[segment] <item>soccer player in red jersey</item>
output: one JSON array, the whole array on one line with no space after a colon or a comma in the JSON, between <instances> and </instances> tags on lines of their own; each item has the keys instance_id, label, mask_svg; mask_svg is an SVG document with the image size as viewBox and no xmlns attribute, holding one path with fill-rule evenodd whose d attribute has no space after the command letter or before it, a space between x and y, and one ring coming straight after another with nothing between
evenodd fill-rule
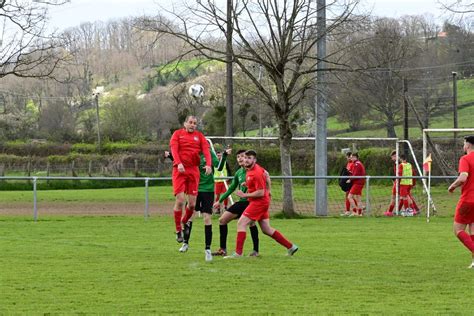
<instances>
[{"instance_id":1,"label":"soccer player in red jersey","mask_svg":"<svg viewBox=\"0 0 474 316\"><path fill-rule=\"evenodd\" d=\"M197 118L194 116L188 116L184 123L184 128L178 130L173 133L170 142L171 152L174 159L173 164L172 175L173 191L176 198L174 209L174 216L177 239L178 242L183 242L182 227L181 222L182 214L182 210L185 204L187 194L188 202L186 212L191 213L195 210L197 192L200 176L199 168L200 162L200 153L202 152L206 160L205 172L206 176L212 173L209 145L202 133L196 130L197 124Z\"/></svg>"},{"instance_id":2,"label":"soccer player in red jersey","mask_svg":"<svg viewBox=\"0 0 474 316\"><path fill-rule=\"evenodd\" d=\"M351 215L351 206L350 201L348 197L349 196L350 188L349 190L345 192L345 213L342 215L347 216ZM347 152L346 155L347 162L345 168L350 176L351 174L352 176L353 162L351 158L352 152Z\"/></svg>"},{"instance_id":3,"label":"soccer player in red jersey","mask_svg":"<svg viewBox=\"0 0 474 316\"><path fill-rule=\"evenodd\" d=\"M473 233L474 227L474 135L464 137L464 144L463 148L466 154L460 158L459 165L459 177L449 186L448 190L451 194L456 188L461 186L461 195L455 211L454 224L453 226L454 232L457 237L471 253L472 257L472 262L469 268L474 268L474 237ZM470 235L465 231L467 226L471 235Z\"/></svg>"},{"instance_id":4,"label":"soccer player in red jersey","mask_svg":"<svg viewBox=\"0 0 474 316\"><path fill-rule=\"evenodd\" d=\"M390 204L388 210L383 214L386 216L392 217L393 215L393 211L395 207L396 195L396 186L399 186L399 180L395 178L392 189L392 194ZM400 169L401 165L399 163L398 167L396 163L397 157L397 153L395 150L391 152L391 159L394 163L394 175L397 176L401 176L401 172L402 173ZM402 203L399 203L399 211L403 205Z\"/></svg>"},{"instance_id":5,"label":"soccer player in red jersey","mask_svg":"<svg viewBox=\"0 0 474 316\"><path fill-rule=\"evenodd\" d=\"M348 194L348 198L351 204L352 212L353 210L353 215L357 215L362 216L361 199L362 191L365 185L365 178L356 178L354 179L350 179L352 186ZM358 153L351 153L351 160L353 163L351 172L353 176L365 176L366 174L365 167L359 159Z\"/></svg>"},{"instance_id":6,"label":"soccer player in red jersey","mask_svg":"<svg viewBox=\"0 0 474 316\"><path fill-rule=\"evenodd\" d=\"M238 221L237 228L236 252L232 255L223 258L237 258L242 257L244 244L246 237L246 227L252 222L258 222L263 233L269 236L282 245L288 250L288 255L292 255L298 250L297 246L286 239L281 233L270 226L269 214L270 198L266 178L266 171L256 163L257 159L256 151L248 150L245 154L246 182L247 192L245 193L240 190L236 192L237 196L249 199L249 204Z\"/></svg>"}]
</instances>

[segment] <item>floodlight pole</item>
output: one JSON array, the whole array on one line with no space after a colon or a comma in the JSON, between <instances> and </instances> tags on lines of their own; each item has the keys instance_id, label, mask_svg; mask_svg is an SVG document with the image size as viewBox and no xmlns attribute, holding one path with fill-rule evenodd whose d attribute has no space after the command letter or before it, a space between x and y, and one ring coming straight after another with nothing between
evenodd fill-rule
<instances>
[{"instance_id":1,"label":"floodlight pole","mask_svg":"<svg viewBox=\"0 0 474 316\"><path fill-rule=\"evenodd\" d=\"M326 92L327 88L325 80L325 73L326 43L326 0L317 0L317 34L318 38L317 47L317 90L316 95L315 118L315 176L327 176L327 94ZM328 212L327 207L327 179L315 179L315 216L327 216Z\"/></svg>"}]
</instances>

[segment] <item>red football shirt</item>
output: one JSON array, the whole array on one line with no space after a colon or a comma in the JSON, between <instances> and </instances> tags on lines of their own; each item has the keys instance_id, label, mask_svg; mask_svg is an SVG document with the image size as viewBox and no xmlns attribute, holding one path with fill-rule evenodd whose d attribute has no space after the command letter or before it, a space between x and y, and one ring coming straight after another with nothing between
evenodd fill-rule
<instances>
[{"instance_id":1,"label":"red football shirt","mask_svg":"<svg viewBox=\"0 0 474 316\"><path fill-rule=\"evenodd\" d=\"M352 161L348 161L346 165L346 169L352 174L353 163Z\"/></svg>"},{"instance_id":2,"label":"red football shirt","mask_svg":"<svg viewBox=\"0 0 474 316\"><path fill-rule=\"evenodd\" d=\"M358 160L354 162L352 168L352 175L355 176L365 176L366 174L365 168L363 164ZM353 186L354 185L364 185L365 183L365 179L361 178L357 179L352 179Z\"/></svg>"},{"instance_id":3,"label":"red football shirt","mask_svg":"<svg viewBox=\"0 0 474 316\"><path fill-rule=\"evenodd\" d=\"M269 203L270 199L269 200L269 195L266 183L265 169L255 163L254 167L246 172L246 180L247 192L250 193L260 190L264 189L264 196L256 198L248 198L249 202L254 202Z\"/></svg>"},{"instance_id":4,"label":"red football shirt","mask_svg":"<svg viewBox=\"0 0 474 316\"><path fill-rule=\"evenodd\" d=\"M474 152L473 152L460 158L459 165L459 173L467 173L468 175L467 181L464 184L461 189L461 194L460 201L463 202L474 203Z\"/></svg>"},{"instance_id":5,"label":"red football shirt","mask_svg":"<svg viewBox=\"0 0 474 316\"><path fill-rule=\"evenodd\" d=\"M174 159L173 165L176 166L181 163L186 167L196 166L200 166L200 153L202 152L205 158L207 166L211 166L211 159L209 145L202 133L198 131L188 132L183 128L174 132L170 141L171 152Z\"/></svg>"}]
</instances>

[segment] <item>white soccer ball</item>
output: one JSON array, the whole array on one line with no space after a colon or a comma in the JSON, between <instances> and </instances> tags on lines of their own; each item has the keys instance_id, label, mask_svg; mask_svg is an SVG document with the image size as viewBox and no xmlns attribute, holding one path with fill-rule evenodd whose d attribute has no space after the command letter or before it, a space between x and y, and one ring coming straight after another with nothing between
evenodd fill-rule
<instances>
[{"instance_id":1,"label":"white soccer ball","mask_svg":"<svg viewBox=\"0 0 474 316\"><path fill-rule=\"evenodd\" d=\"M200 84L194 84L190 86L188 92L190 96L197 98L202 98L204 95L204 87Z\"/></svg>"}]
</instances>

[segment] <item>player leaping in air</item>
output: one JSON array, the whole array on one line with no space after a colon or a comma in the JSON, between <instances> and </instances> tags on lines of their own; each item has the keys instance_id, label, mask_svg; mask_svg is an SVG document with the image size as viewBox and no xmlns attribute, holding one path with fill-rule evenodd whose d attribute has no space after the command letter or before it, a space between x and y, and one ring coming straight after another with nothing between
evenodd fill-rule
<instances>
[{"instance_id":1,"label":"player leaping in air","mask_svg":"<svg viewBox=\"0 0 474 316\"><path fill-rule=\"evenodd\" d=\"M197 124L197 118L194 116L188 116L184 123L184 128L175 131L171 137L170 144L172 155L174 159L173 163L172 176L173 191L176 198L174 208L174 216L176 235L176 240L183 243L182 224L181 226L182 214L182 210L185 204L187 194L188 202L186 212L192 213L195 208L200 176L199 168L200 162L200 153L203 153L206 163L204 168L206 176L212 173L211 163L211 157L208 143L202 133L196 130Z\"/></svg>"}]
</instances>

